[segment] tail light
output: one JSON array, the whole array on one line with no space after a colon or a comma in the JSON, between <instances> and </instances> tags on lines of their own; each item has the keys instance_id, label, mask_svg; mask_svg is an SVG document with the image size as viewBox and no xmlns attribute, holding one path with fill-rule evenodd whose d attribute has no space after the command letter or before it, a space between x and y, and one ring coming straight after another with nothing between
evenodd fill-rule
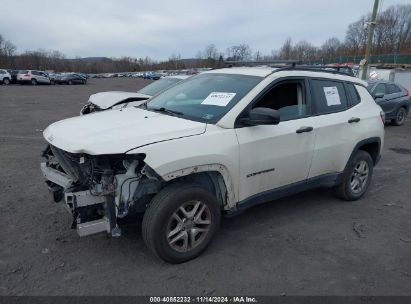
<instances>
[{"instance_id":1,"label":"tail light","mask_svg":"<svg viewBox=\"0 0 411 304\"><path fill-rule=\"evenodd\" d=\"M385 112L384 111L380 111L380 116L383 124L385 124Z\"/></svg>"},{"instance_id":2,"label":"tail light","mask_svg":"<svg viewBox=\"0 0 411 304\"><path fill-rule=\"evenodd\" d=\"M25 74L22 76L26 77L30 77L30 74Z\"/></svg>"},{"instance_id":3,"label":"tail light","mask_svg":"<svg viewBox=\"0 0 411 304\"><path fill-rule=\"evenodd\" d=\"M405 96L409 96L410 94L408 89L406 88L404 88L405 92Z\"/></svg>"}]
</instances>

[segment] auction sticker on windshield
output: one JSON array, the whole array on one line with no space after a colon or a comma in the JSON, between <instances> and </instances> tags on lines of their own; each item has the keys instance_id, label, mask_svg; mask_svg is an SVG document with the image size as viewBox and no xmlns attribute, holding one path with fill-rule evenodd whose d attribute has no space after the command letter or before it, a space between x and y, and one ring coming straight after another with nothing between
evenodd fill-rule
<instances>
[{"instance_id":1,"label":"auction sticker on windshield","mask_svg":"<svg viewBox=\"0 0 411 304\"><path fill-rule=\"evenodd\" d=\"M201 104L206 105L212 105L224 107L233 99L236 94L237 93L221 92L211 92L204 100Z\"/></svg>"}]
</instances>

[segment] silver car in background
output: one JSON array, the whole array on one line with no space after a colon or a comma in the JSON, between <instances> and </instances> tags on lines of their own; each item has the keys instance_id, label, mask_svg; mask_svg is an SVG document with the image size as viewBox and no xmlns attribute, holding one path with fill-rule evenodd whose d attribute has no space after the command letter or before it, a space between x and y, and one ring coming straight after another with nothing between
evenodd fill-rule
<instances>
[{"instance_id":1,"label":"silver car in background","mask_svg":"<svg viewBox=\"0 0 411 304\"><path fill-rule=\"evenodd\" d=\"M32 70L20 70L17 75L17 82L21 84L29 84L33 85L42 84L49 84L51 83L50 78L46 73L42 71Z\"/></svg>"}]
</instances>

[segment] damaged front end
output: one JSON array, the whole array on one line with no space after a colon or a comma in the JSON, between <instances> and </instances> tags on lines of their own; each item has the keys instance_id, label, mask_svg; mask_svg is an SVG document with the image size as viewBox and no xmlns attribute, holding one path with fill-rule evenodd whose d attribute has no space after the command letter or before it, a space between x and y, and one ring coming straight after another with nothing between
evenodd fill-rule
<instances>
[{"instance_id":1,"label":"damaged front end","mask_svg":"<svg viewBox=\"0 0 411 304\"><path fill-rule=\"evenodd\" d=\"M95 155L69 153L49 144L43 152L42 156L47 160L41 164L41 170L46 179L46 182L55 202L63 201L73 217L72 228L76 228L80 236L84 236L105 231L113 236L120 236L121 232L117 220L125 217L131 212L143 212L153 196L163 185L162 179L149 167L144 162L145 155L141 154L131 155L120 154L110 155Z\"/></svg>"}]
</instances>

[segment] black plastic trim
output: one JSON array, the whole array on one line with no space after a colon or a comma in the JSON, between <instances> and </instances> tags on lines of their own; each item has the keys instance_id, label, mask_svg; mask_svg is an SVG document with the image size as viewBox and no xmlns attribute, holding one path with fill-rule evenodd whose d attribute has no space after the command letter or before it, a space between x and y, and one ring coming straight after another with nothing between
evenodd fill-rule
<instances>
[{"instance_id":1,"label":"black plastic trim","mask_svg":"<svg viewBox=\"0 0 411 304\"><path fill-rule=\"evenodd\" d=\"M305 180L288 185L265 191L261 193L256 194L238 203L236 208L227 212L226 215L229 217L234 216L241 213L245 210L256 205L279 199L288 196L301 192L312 189L320 187L332 187L338 185L342 181L343 173L329 173L319 176L315 177Z\"/></svg>"}]
</instances>

